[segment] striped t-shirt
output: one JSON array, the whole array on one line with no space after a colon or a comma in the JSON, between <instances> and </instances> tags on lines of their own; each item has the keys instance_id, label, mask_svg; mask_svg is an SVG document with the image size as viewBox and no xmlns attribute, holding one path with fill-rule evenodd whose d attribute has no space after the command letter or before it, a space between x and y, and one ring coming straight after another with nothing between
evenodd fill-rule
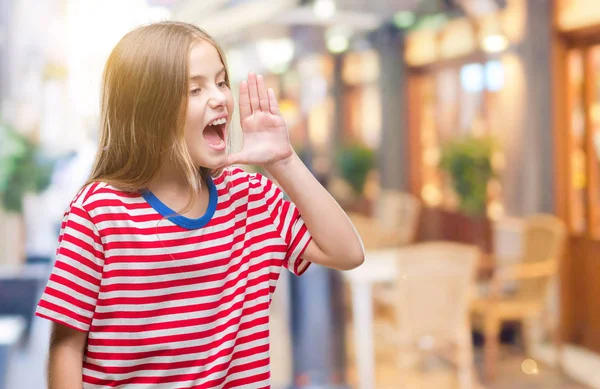
<instances>
[{"instance_id":1,"label":"striped t-shirt","mask_svg":"<svg viewBox=\"0 0 600 389\"><path fill-rule=\"evenodd\" d=\"M150 192L126 193L103 183L89 184L76 196L63 220L55 266L37 309L37 315L88 333L83 363L84 388L269 388L269 306L282 266L300 276L310 263L300 258L311 238L295 206L284 198L281 190L265 177L236 168L230 168L208 182L209 205L205 215L197 220L177 215Z\"/></svg>"}]
</instances>

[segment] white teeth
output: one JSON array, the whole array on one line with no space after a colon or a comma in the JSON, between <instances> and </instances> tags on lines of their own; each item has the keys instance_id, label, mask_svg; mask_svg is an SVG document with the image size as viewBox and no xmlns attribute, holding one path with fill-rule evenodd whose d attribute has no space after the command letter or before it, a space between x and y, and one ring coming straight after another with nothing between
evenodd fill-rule
<instances>
[{"instance_id":1,"label":"white teeth","mask_svg":"<svg viewBox=\"0 0 600 389\"><path fill-rule=\"evenodd\" d=\"M222 119L218 119L210 123L209 125L221 125L226 123L226 118L220 118Z\"/></svg>"}]
</instances>

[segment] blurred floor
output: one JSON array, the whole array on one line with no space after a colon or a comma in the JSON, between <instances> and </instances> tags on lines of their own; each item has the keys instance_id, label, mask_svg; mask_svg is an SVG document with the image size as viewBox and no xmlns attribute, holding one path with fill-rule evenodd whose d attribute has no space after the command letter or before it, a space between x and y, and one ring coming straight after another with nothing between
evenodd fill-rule
<instances>
[{"instance_id":1,"label":"blurred floor","mask_svg":"<svg viewBox=\"0 0 600 389\"><path fill-rule=\"evenodd\" d=\"M9 363L8 378L6 389L41 389L45 387L45 367L46 353L49 336L49 324L46 320L35 318L30 341L25 348L14 350ZM586 387L576 383L560 373L545 366L539 366L539 375L525 375L520 368L524 358L518 348L503 348L499 363L497 380L492 385L484 385L485 389L585 389ZM455 383L451 370L440 364L426 373L415 374L410 380L416 384L409 389L454 389ZM377 364L377 389L398 389L398 377L394 364L393 358L378 357ZM353 355L349 359L349 370L348 378L351 385L355 384L356 378ZM481 365L481 358L478 351L476 357L478 369ZM384 350L384 355L390 355L388 350ZM351 350L350 343L347 348Z\"/></svg>"},{"instance_id":2,"label":"blurred floor","mask_svg":"<svg viewBox=\"0 0 600 389\"><path fill-rule=\"evenodd\" d=\"M8 373L6 385L6 389L38 389L46 388L45 376L46 372L46 359L47 347L49 340L50 323L46 320L36 317L32 320L34 320L30 339L25 346L14 349L9 357Z\"/></svg>"},{"instance_id":3,"label":"blurred floor","mask_svg":"<svg viewBox=\"0 0 600 389\"><path fill-rule=\"evenodd\" d=\"M587 389L588 387L577 383L559 372L544 365L538 365L538 375L526 375L522 370L522 363L525 358L521 353L519 348L506 347L502 349L498 365L497 379L491 384L480 385L479 389ZM407 389L459 389L452 367L440 363L424 372L416 372L410 377L404 377L410 384ZM395 362L393 358L378 356L376 364L376 389L399 389L400 378L395 368ZM353 356L349 360L349 366L348 379L351 386L355 387L357 380ZM478 373L482 375L482 359L481 350L476 350L475 356ZM379 347L378 354L390 355L391 351L387 350L380 350L384 347Z\"/></svg>"},{"instance_id":4,"label":"blurred floor","mask_svg":"<svg viewBox=\"0 0 600 389\"><path fill-rule=\"evenodd\" d=\"M543 365L539 365L539 373L536 375L527 375L523 373L521 367L524 357L518 353L505 352L499 365L497 381L491 385L485 385L489 389L584 389L588 387L579 384L570 379L559 372Z\"/></svg>"}]
</instances>

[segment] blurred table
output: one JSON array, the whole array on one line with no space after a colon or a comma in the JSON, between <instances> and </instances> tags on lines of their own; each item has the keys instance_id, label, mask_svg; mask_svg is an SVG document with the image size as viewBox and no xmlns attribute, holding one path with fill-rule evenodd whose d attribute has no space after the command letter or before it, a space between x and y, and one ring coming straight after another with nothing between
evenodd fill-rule
<instances>
[{"instance_id":1,"label":"blurred table","mask_svg":"<svg viewBox=\"0 0 600 389\"><path fill-rule=\"evenodd\" d=\"M372 285L376 283L387 283L394 282L397 274L397 268L396 263L401 253L402 248L372 251L366 252L365 262L360 267L343 273L344 277L351 287L353 311L355 352L357 360L357 369L359 382L358 389L373 389L375 385L375 363L373 333Z\"/></svg>"},{"instance_id":2,"label":"blurred table","mask_svg":"<svg viewBox=\"0 0 600 389\"><path fill-rule=\"evenodd\" d=\"M357 389L375 389L375 362L373 332L372 285L377 284L394 283L398 273L397 261L402 257L403 253L409 246L395 248L366 251L365 262L359 267L350 271L342 272L345 280L349 283L352 293L352 307L354 327L354 341L359 385ZM494 267L494 257L487 254L482 254L478 268L478 279L488 279L492 275Z\"/></svg>"}]
</instances>

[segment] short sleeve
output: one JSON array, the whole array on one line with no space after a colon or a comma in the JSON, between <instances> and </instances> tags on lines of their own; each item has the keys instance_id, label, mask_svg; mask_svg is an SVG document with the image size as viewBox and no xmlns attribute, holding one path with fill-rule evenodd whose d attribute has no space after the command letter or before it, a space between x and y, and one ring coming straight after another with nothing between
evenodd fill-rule
<instances>
[{"instance_id":1,"label":"short sleeve","mask_svg":"<svg viewBox=\"0 0 600 389\"><path fill-rule=\"evenodd\" d=\"M36 315L81 331L89 331L90 326L95 309L101 280L104 258L102 243L98 232L89 214L82 206L73 204L63 219L55 264L47 285L36 310Z\"/></svg>"},{"instance_id":2,"label":"short sleeve","mask_svg":"<svg viewBox=\"0 0 600 389\"><path fill-rule=\"evenodd\" d=\"M291 202L285 199L283 191L268 178L260 174L253 175L256 184L260 186L272 221L279 234L285 242L287 246L286 259L286 265L289 270L297 275L301 275L308 269L310 262L302 258L302 255L308 246L312 238L296 206Z\"/></svg>"}]
</instances>

